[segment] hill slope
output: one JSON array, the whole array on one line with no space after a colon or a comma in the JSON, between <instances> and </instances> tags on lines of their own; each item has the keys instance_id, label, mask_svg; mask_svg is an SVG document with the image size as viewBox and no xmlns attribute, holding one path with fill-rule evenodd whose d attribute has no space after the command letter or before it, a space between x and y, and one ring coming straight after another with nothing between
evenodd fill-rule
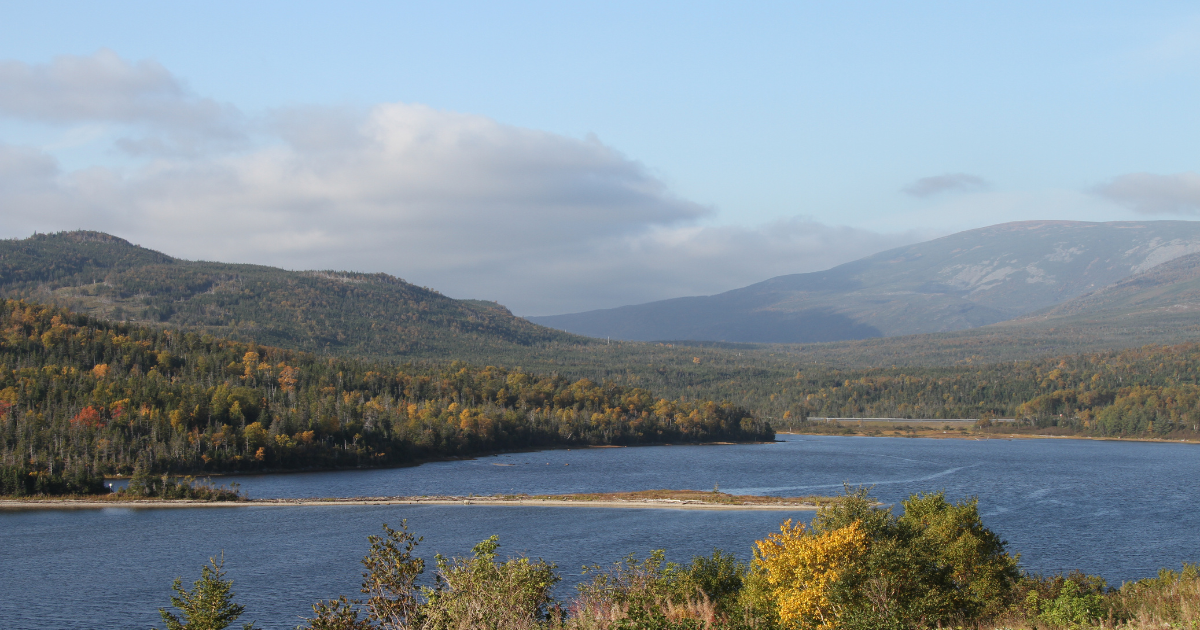
<instances>
[{"instance_id":1,"label":"hill slope","mask_svg":"<svg viewBox=\"0 0 1200 630\"><path fill-rule=\"evenodd\" d=\"M0 295L56 303L105 319L166 324L204 330L223 336L310 351L363 356L421 356L467 358L484 352L549 343L587 344L592 341L539 326L514 316L499 304L472 300L456 300L388 275L334 272L294 272L265 266L187 261L133 245L117 237L95 231L36 235L28 239L0 241Z\"/></svg>"},{"instance_id":2,"label":"hill slope","mask_svg":"<svg viewBox=\"0 0 1200 630\"><path fill-rule=\"evenodd\" d=\"M533 322L584 335L633 340L678 339L773 343L802 343L958 331L1003 321L1065 302L1175 258L1200 251L1200 222L1176 221L1097 223L1043 221L1011 223L963 232L924 243L894 249L824 271L783 276L714 296L682 298L576 314L528 318Z\"/></svg>"},{"instance_id":3,"label":"hill slope","mask_svg":"<svg viewBox=\"0 0 1200 630\"><path fill-rule=\"evenodd\" d=\"M1162 264L1091 293L1076 298L1037 314L1015 320L1013 324L1031 324L1074 320L1119 322L1149 322L1173 318L1178 315L1195 317L1200 308L1200 254L1189 254Z\"/></svg>"}]
</instances>

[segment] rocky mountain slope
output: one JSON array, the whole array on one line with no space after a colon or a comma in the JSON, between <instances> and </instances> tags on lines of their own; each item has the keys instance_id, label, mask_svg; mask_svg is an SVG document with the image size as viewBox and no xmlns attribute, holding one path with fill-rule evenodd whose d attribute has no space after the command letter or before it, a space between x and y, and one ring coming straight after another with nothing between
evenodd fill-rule
<instances>
[{"instance_id":1,"label":"rocky mountain slope","mask_svg":"<svg viewBox=\"0 0 1200 630\"><path fill-rule=\"evenodd\" d=\"M583 335L632 340L697 340L770 343L803 343L959 331L1005 321L1061 304L1185 255L1200 252L1200 222L1167 221L1094 223L1053 221L1011 223L967 231L915 245L894 249L820 272L781 276L714 296L682 298L575 314L528 318L540 324Z\"/></svg>"}]
</instances>

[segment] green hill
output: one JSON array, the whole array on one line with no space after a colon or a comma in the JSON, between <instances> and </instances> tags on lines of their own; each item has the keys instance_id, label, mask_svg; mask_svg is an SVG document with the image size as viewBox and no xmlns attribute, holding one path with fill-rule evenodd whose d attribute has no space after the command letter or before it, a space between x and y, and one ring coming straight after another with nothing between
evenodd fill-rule
<instances>
[{"instance_id":1,"label":"green hill","mask_svg":"<svg viewBox=\"0 0 1200 630\"><path fill-rule=\"evenodd\" d=\"M116 237L96 232L66 232L36 235L28 239L0 241L0 296L54 303L104 319L186 327L232 338L314 352L371 357L410 357L476 359L541 344L589 344L595 341L532 324L497 304L475 300L456 300L388 275L324 271L290 271L266 266L186 261L134 245Z\"/></svg>"}]
</instances>

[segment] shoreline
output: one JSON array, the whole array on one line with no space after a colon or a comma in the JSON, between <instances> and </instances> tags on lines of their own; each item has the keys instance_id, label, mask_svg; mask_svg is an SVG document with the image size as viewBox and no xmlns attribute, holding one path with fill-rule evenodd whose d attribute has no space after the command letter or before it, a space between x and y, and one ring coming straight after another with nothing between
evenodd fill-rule
<instances>
[{"instance_id":1,"label":"shoreline","mask_svg":"<svg viewBox=\"0 0 1200 630\"><path fill-rule=\"evenodd\" d=\"M772 441L726 442L675 442L622 445L601 445L555 446L524 448L466 455L425 458L408 462L378 466L348 467L317 467L297 469L277 469L246 471L204 471L182 472L171 475L177 477L192 476L198 479L209 478L267 476L350 471L400 469L440 462L467 461L507 454L541 452L545 451L652 447L657 446L717 446L759 444L774 444L782 442L777 439ZM1104 441L1200 444L1200 440L1106 437L1075 435L999 434L975 434L947 433L936 429L912 435L873 435L862 432L855 432L851 434L786 430L776 431L776 435L795 435L837 437L916 438L977 440L1050 439L1070 439ZM130 475L105 475L105 481L127 481Z\"/></svg>"},{"instance_id":2,"label":"shoreline","mask_svg":"<svg viewBox=\"0 0 1200 630\"><path fill-rule=\"evenodd\" d=\"M422 458L406 462L375 466L294 468L241 471L188 472L172 473L174 477L191 476L198 478L225 477L232 476L241 477L349 471L354 470L384 470L416 467L431 463L478 460L482 458L521 453L533 453L545 451L651 447L662 446L716 446L758 444L771 444L779 440L764 441L728 442L724 441L706 442L668 442L631 444L555 446L519 448L484 452L473 454ZM105 481L129 480L132 475L105 475Z\"/></svg>"},{"instance_id":3,"label":"shoreline","mask_svg":"<svg viewBox=\"0 0 1200 630\"><path fill-rule=\"evenodd\" d=\"M924 438L933 439L952 439L982 441L991 440L1037 439L1055 439L1154 443L1177 444L1200 444L1199 440L1152 438L1133 438L1073 435L1008 434L987 433L987 434L936 433L909 435L872 435L864 433L841 434L814 432L788 431L777 431L776 435L796 435L834 437L856 437L902 439Z\"/></svg>"},{"instance_id":4,"label":"shoreline","mask_svg":"<svg viewBox=\"0 0 1200 630\"><path fill-rule=\"evenodd\" d=\"M303 499L254 499L243 501L209 501L174 499L140 499L118 500L88 499L0 499L0 511L121 508L150 509L260 507L371 506L378 505L442 505L500 507L572 507L700 510L742 510L813 511L821 507L816 503L802 502L746 503L721 503L690 499L611 499L589 500L528 497L430 496L400 497L309 498Z\"/></svg>"}]
</instances>

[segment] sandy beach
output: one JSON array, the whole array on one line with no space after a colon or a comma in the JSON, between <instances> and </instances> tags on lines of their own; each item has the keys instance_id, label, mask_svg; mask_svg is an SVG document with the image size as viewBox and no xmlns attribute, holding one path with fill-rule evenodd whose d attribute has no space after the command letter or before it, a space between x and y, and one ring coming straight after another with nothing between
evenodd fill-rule
<instances>
[{"instance_id":1,"label":"sandy beach","mask_svg":"<svg viewBox=\"0 0 1200 630\"><path fill-rule=\"evenodd\" d=\"M79 499L52 499L0 500L0 509L25 510L95 509L112 508L156 509L199 508L350 506L381 505L434 505L544 507L617 508L703 510L767 510L782 511L815 510L819 507L816 503L786 501L745 503L713 502L695 499L607 499L593 500L545 498L537 497L413 496L409 497L367 497L318 499L261 499L242 501L215 501L148 499L129 500Z\"/></svg>"}]
</instances>

